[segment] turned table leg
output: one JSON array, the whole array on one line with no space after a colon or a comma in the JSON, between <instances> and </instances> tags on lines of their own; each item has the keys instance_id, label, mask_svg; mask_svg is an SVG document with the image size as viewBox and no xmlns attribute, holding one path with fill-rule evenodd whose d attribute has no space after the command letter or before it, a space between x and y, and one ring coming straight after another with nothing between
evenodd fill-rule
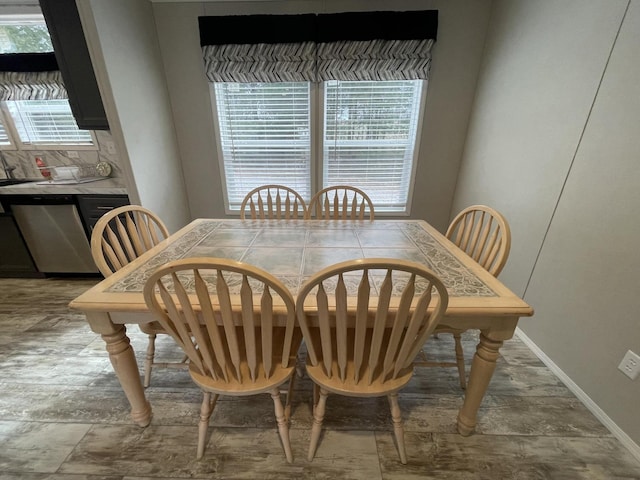
<instances>
[{"instance_id":1,"label":"turned table leg","mask_svg":"<svg viewBox=\"0 0 640 480\"><path fill-rule=\"evenodd\" d=\"M145 396L140 377L135 355L126 332L125 326L120 324L114 324L111 320L108 313L96 312L87 312L87 318L93 331L100 334L106 343L106 348L112 365L131 407L131 415L134 422L141 427L146 427L150 423L152 414L151 407Z\"/></svg>"},{"instance_id":2,"label":"turned table leg","mask_svg":"<svg viewBox=\"0 0 640 480\"><path fill-rule=\"evenodd\" d=\"M463 405L459 412L457 419L457 424L458 432L464 436L468 436L472 434L475 428L477 419L477 413L480 405L486 392L496 366L496 361L499 355L499 349L503 344L503 340L495 340L488 337L486 333L481 333L479 343L473 360Z\"/></svg>"}]
</instances>

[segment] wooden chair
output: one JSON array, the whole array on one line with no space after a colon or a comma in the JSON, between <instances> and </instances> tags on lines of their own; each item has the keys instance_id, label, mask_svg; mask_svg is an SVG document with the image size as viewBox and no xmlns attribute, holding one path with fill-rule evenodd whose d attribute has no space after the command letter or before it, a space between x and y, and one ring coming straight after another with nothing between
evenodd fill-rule
<instances>
[{"instance_id":1,"label":"wooden chair","mask_svg":"<svg viewBox=\"0 0 640 480\"><path fill-rule=\"evenodd\" d=\"M264 185L251 190L245 197L241 205L241 219L245 219L247 206L252 219L302 219L306 217L307 206L304 200L299 193L288 187L281 185Z\"/></svg>"},{"instance_id":2,"label":"wooden chair","mask_svg":"<svg viewBox=\"0 0 640 480\"><path fill-rule=\"evenodd\" d=\"M92 231L91 244L91 250L94 261L102 274L107 277L131 262L169 236L169 232L164 224L153 212L138 205L127 205L112 210L100 218ZM185 363L154 362L156 335L166 333L156 321L140 325L140 329L148 335L148 344L144 366L144 386L148 387L150 383L150 378L153 367L187 368Z\"/></svg>"},{"instance_id":3,"label":"wooden chair","mask_svg":"<svg viewBox=\"0 0 640 480\"><path fill-rule=\"evenodd\" d=\"M454 218L446 232L446 237L454 243L496 278L502 270L508 258L511 242L511 232L507 221L498 211L483 205L474 205L464 209Z\"/></svg>"},{"instance_id":4,"label":"wooden chair","mask_svg":"<svg viewBox=\"0 0 640 480\"><path fill-rule=\"evenodd\" d=\"M306 371L314 383L313 422L308 456L309 460L313 458L317 447L329 392L348 396L365 397L387 396L390 404L395 436L401 462L406 464L403 427L396 393L409 382L413 373L413 360L436 327L447 307L448 295L443 283L428 269L420 264L394 259L359 259L336 264L321 271L312 277L301 287L296 305L296 312L307 349ZM377 292L371 290L374 284Z\"/></svg>"},{"instance_id":5,"label":"wooden chair","mask_svg":"<svg viewBox=\"0 0 640 480\"><path fill-rule=\"evenodd\" d=\"M447 230L446 237L454 243L484 268L496 277L502 270L508 258L511 242L511 235L508 223L500 213L489 207L481 205L473 205L462 210L453 220ZM461 341L461 330L445 327L439 327L436 331L436 335L440 333L448 333L453 334L456 362L435 362L427 361L415 362L420 366L457 367L462 390L466 388L466 377L464 359L464 354Z\"/></svg>"},{"instance_id":6,"label":"wooden chair","mask_svg":"<svg viewBox=\"0 0 640 480\"><path fill-rule=\"evenodd\" d=\"M295 325L295 304L290 292L280 281L268 273L250 265L231 260L210 257L178 260L159 268L148 280L144 289L144 298L149 308L162 326L184 350L189 358L189 371L193 380L203 391L198 437L197 458L203 458L205 439L210 417L219 395L241 396L270 393L274 403L275 413L280 436L288 463L292 461L288 426L291 393L293 387L296 355L302 339L300 331ZM279 386L289 381L286 409L282 404ZM281 327L276 321L276 315L287 321Z\"/></svg>"},{"instance_id":7,"label":"wooden chair","mask_svg":"<svg viewBox=\"0 0 640 480\"><path fill-rule=\"evenodd\" d=\"M357 188L349 186L332 186L323 189L316 193L309 202L307 214L307 219L313 216L317 219L352 220L374 220L374 206L368 195L363 191Z\"/></svg>"}]
</instances>

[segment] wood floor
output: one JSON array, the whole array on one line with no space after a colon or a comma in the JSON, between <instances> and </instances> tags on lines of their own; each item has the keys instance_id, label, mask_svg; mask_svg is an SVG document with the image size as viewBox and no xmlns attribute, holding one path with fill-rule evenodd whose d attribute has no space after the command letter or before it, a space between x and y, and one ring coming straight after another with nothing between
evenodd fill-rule
<instances>
[{"instance_id":1,"label":"wood floor","mask_svg":"<svg viewBox=\"0 0 640 480\"><path fill-rule=\"evenodd\" d=\"M196 461L197 425L201 395L185 371L157 370L146 393L155 410L151 425L143 430L131 424L129 407L111 367L101 339L89 329L82 315L68 310L67 302L93 284L92 280L28 280L0 279L0 479L57 480L240 479L429 479L640 479L640 464L517 338L506 343L489 391L480 410L477 434L464 439L455 432L455 417L463 399L455 368L422 368L399 397L405 423L408 465L400 464L394 443L390 416L386 399L359 399L329 396L324 433L313 463L305 460L312 418L310 410L311 384L304 378L296 387L291 424L294 464L287 464L279 442L270 396L220 399L212 418L207 449L202 460ZM452 340L443 335L429 344L433 357L452 358ZM140 365L147 338L131 327L130 334ZM159 356L179 360L181 354L167 341L160 341ZM476 338L471 332L463 338L468 366L474 351Z\"/></svg>"}]
</instances>

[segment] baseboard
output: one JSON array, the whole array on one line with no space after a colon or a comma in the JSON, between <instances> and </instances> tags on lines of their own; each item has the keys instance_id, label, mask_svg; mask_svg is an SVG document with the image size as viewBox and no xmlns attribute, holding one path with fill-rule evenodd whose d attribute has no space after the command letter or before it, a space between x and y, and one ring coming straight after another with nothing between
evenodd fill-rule
<instances>
[{"instance_id":1,"label":"baseboard","mask_svg":"<svg viewBox=\"0 0 640 480\"><path fill-rule=\"evenodd\" d=\"M585 406L629 451L639 462L640 460L640 446L633 441L591 398L542 351L520 328L516 328L516 336L526 344L533 352L567 387Z\"/></svg>"}]
</instances>

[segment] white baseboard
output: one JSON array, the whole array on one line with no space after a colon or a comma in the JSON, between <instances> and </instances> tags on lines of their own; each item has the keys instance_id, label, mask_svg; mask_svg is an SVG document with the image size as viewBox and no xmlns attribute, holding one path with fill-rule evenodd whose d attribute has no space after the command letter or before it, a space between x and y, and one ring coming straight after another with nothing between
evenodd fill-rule
<instances>
[{"instance_id":1,"label":"white baseboard","mask_svg":"<svg viewBox=\"0 0 640 480\"><path fill-rule=\"evenodd\" d=\"M517 328L515 333L517 337L525 343L533 352L567 387L604 426L623 444L638 461L640 461L640 446L633 441L594 401L539 348L520 328Z\"/></svg>"}]
</instances>

